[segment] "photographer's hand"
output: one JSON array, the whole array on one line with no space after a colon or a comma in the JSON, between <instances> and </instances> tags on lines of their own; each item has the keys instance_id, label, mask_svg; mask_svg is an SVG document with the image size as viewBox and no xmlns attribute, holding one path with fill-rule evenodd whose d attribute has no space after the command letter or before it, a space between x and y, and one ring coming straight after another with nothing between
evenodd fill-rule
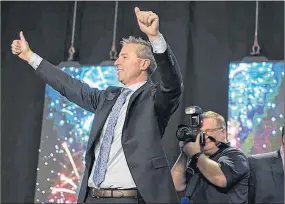
<instances>
[{"instance_id":1,"label":"photographer's hand","mask_svg":"<svg viewBox=\"0 0 285 204\"><path fill-rule=\"evenodd\" d=\"M196 138L196 141L194 142L189 142L185 144L184 145L181 149L182 149L185 154L189 157L191 157L196 154L200 152L201 152L200 139L200 134L198 134Z\"/></svg>"}]
</instances>

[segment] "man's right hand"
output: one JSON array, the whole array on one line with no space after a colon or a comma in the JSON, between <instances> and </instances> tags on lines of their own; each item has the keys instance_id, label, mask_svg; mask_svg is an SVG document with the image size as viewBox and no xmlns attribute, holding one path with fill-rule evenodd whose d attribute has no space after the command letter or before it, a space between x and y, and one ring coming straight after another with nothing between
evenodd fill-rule
<instances>
[{"instance_id":1,"label":"man's right hand","mask_svg":"<svg viewBox=\"0 0 285 204\"><path fill-rule=\"evenodd\" d=\"M182 142L179 144L181 148L182 145L182 151L189 157L191 157L197 153L201 152L200 139L200 134L198 134L196 138L196 140L197 141L193 142L184 143L184 146Z\"/></svg>"},{"instance_id":2,"label":"man's right hand","mask_svg":"<svg viewBox=\"0 0 285 204\"><path fill-rule=\"evenodd\" d=\"M28 63L31 60L32 54L33 53L30 48L28 43L25 38L22 31L20 33L20 40L14 40L11 45L11 49L13 54L16 55L23 60L27 61Z\"/></svg>"}]
</instances>

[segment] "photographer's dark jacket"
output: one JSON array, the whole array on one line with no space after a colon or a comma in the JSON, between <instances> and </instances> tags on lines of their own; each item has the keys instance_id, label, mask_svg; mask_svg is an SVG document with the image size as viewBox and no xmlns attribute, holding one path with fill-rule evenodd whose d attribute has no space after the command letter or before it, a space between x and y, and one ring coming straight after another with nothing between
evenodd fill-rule
<instances>
[{"instance_id":1,"label":"photographer's dark jacket","mask_svg":"<svg viewBox=\"0 0 285 204\"><path fill-rule=\"evenodd\" d=\"M227 184L225 188L218 187L213 184L206 179L198 170L188 181L186 190L185 195L189 197L189 198L193 204L198 203L235 203L239 204L243 203L247 203L248 197L248 183L250 172L249 167L248 160L244 153L237 149L232 147L228 147L224 149L221 149L216 153L209 158L213 160L220 164L221 169L223 172L227 180Z\"/></svg>"}]
</instances>

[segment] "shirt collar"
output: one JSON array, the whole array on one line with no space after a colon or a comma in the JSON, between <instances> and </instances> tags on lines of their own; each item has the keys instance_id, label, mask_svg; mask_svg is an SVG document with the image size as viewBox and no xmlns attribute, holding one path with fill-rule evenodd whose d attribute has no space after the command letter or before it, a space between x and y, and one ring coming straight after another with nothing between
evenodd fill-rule
<instances>
[{"instance_id":1,"label":"shirt collar","mask_svg":"<svg viewBox=\"0 0 285 204\"><path fill-rule=\"evenodd\" d=\"M124 88L128 88L129 89L133 92L134 92L144 85L147 81L144 81L140 82L133 84L132 85L127 87L125 85Z\"/></svg>"}]
</instances>

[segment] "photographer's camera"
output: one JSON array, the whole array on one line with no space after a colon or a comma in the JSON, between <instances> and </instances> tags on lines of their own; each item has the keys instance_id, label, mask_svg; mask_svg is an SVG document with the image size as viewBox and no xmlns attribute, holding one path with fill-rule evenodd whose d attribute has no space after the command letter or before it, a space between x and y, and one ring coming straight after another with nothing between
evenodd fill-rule
<instances>
[{"instance_id":1,"label":"photographer's camera","mask_svg":"<svg viewBox=\"0 0 285 204\"><path fill-rule=\"evenodd\" d=\"M200 129L202 126L203 120L202 116L203 112L201 108L197 106L191 106L187 108L186 108L185 112L188 117L189 114L189 120L188 124L183 124L179 125L176 134L177 138L179 141L188 142L195 142L198 134L202 134L200 136L200 145L204 146L205 144L205 137L204 133L201 132Z\"/></svg>"}]
</instances>

